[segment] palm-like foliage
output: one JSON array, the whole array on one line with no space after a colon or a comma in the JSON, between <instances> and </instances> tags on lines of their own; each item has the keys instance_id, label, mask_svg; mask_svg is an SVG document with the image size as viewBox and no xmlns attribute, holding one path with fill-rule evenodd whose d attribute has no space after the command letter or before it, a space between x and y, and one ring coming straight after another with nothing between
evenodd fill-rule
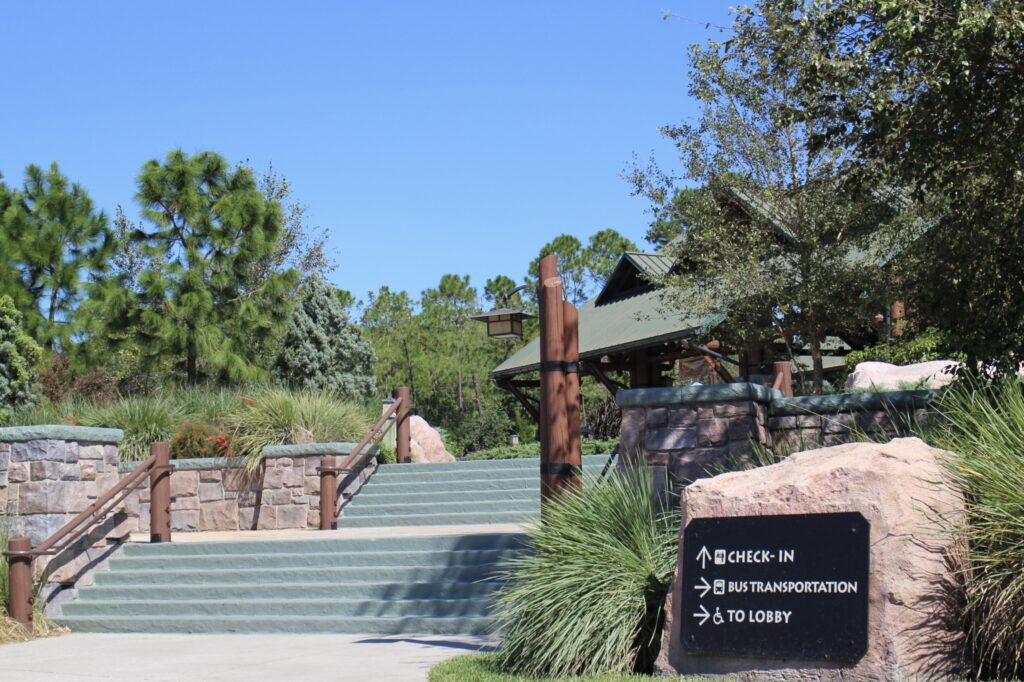
<instances>
[{"instance_id":1,"label":"palm-like foliage","mask_svg":"<svg viewBox=\"0 0 1024 682\"><path fill-rule=\"evenodd\" d=\"M1013 378L989 387L961 385L951 390L940 403L945 420L926 435L956 455L948 462L968 502L968 522L960 529L967 548L966 565L962 574L966 592L964 622L971 654L978 673L986 677L1017 680L1024 672L1024 387Z\"/></svg>"},{"instance_id":2,"label":"palm-like foliage","mask_svg":"<svg viewBox=\"0 0 1024 682\"><path fill-rule=\"evenodd\" d=\"M562 676L649 670L657 653L663 601L673 574L678 542L678 515L664 509L655 497L649 471L641 469L611 476L579 493L567 493L546 508L543 523L528 532L528 551L508 564L503 577L511 581L497 596L498 623L506 640L499 654L502 667L518 674Z\"/></svg>"}]
</instances>

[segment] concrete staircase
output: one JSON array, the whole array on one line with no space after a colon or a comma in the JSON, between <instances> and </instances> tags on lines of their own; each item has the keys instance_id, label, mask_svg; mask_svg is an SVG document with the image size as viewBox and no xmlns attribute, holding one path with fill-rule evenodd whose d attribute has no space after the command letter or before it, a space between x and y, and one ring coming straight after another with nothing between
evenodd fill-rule
<instances>
[{"instance_id":1,"label":"concrete staircase","mask_svg":"<svg viewBox=\"0 0 1024 682\"><path fill-rule=\"evenodd\" d=\"M517 532L488 532L487 524L529 523L539 519L538 464L537 459L426 465L381 466L339 519L339 531L322 534L310 531L307 538L154 544L129 543L121 556L111 559L107 570L94 573L94 584L80 589L78 599L65 604L57 621L78 632L198 633L317 633L457 635L486 634L490 630L489 599L500 584L494 576L499 563L521 550L522 535ZM595 481L607 457L585 457L585 478ZM345 529L358 526L375 529L356 531L361 537L345 537ZM466 534L451 528L466 524Z\"/></svg>"},{"instance_id":2,"label":"concrete staircase","mask_svg":"<svg viewBox=\"0 0 1024 682\"><path fill-rule=\"evenodd\" d=\"M539 520L539 459L486 460L427 465L385 465L380 467L360 493L343 509L338 528L415 526L426 525L531 523ZM608 458L605 454L583 457L584 480L596 480Z\"/></svg>"}]
</instances>

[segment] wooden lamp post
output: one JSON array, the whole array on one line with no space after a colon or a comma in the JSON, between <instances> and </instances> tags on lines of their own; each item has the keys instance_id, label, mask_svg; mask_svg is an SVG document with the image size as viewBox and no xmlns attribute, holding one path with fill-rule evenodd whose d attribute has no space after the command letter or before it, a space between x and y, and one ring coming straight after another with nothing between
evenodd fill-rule
<instances>
[{"instance_id":1,"label":"wooden lamp post","mask_svg":"<svg viewBox=\"0 0 1024 682\"><path fill-rule=\"evenodd\" d=\"M540 356L541 366L539 419L541 451L540 471L542 504L569 488L580 489L582 485L580 430L580 396L578 334L578 311L572 303L563 300L562 283L558 275L556 255L541 258L539 269ZM489 337L508 338L522 335L523 312L502 308L474 317L487 323Z\"/></svg>"}]
</instances>

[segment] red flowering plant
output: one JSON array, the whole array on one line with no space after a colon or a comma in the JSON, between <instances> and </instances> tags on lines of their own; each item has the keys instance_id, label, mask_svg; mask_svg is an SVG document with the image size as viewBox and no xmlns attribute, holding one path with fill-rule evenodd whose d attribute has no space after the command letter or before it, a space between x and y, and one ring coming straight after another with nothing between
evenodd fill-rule
<instances>
[{"instance_id":1,"label":"red flowering plant","mask_svg":"<svg viewBox=\"0 0 1024 682\"><path fill-rule=\"evenodd\" d=\"M181 423L171 442L171 453L173 458L208 458L233 456L234 452L229 436L210 424L185 421Z\"/></svg>"}]
</instances>

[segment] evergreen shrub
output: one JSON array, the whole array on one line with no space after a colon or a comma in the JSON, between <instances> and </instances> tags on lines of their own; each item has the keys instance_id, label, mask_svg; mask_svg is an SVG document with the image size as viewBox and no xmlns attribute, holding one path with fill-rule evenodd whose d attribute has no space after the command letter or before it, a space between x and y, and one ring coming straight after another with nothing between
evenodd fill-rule
<instances>
[{"instance_id":1,"label":"evergreen shrub","mask_svg":"<svg viewBox=\"0 0 1024 682\"><path fill-rule=\"evenodd\" d=\"M14 409L34 404L37 400L35 392L35 384L37 380L37 368L42 352L41 348L22 328L22 317L9 296L0 296L0 424L5 423Z\"/></svg>"},{"instance_id":2,"label":"evergreen shrub","mask_svg":"<svg viewBox=\"0 0 1024 682\"><path fill-rule=\"evenodd\" d=\"M527 530L527 551L508 561L501 577L509 581L496 597L497 622L505 640L497 655L505 672L550 677L650 671L660 645L663 603L674 571L680 519L674 505L663 506L655 499L650 471L644 467L632 471L616 474L580 492L567 492L545 509L544 523Z\"/></svg>"}]
</instances>

